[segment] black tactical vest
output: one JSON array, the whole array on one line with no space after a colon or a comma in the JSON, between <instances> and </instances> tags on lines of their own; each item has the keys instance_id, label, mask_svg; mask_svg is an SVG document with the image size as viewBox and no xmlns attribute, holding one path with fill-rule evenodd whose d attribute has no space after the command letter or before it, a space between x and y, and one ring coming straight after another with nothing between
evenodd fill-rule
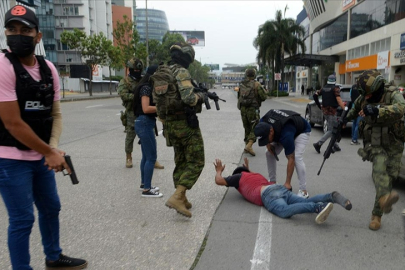
<instances>
[{"instance_id":1,"label":"black tactical vest","mask_svg":"<svg viewBox=\"0 0 405 270\"><path fill-rule=\"evenodd\" d=\"M321 91L322 99L322 106L325 107L332 107L337 108L339 105L336 99L335 93L334 90L336 86L334 85L328 84L324 86Z\"/></svg>"},{"instance_id":2,"label":"black tactical vest","mask_svg":"<svg viewBox=\"0 0 405 270\"><path fill-rule=\"evenodd\" d=\"M5 50L2 51L12 64L16 75L16 93L22 120L27 123L40 139L41 138L44 142L49 143L51 135L53 119L51 115L54 97L53 80L52 73L42 56L35 56L40 66L41 80L42 81L36 82L22 65L16 55ZM1 120L0 121L0 145L7 146L16 147L21 150L31 150L29 148L18 141L8 132Z\"/></svg>"},{"instance_id":3,"label":"black tactical vest","mask_svg":"<svg viewBox=\"0 0 405 270\"><path fill-rule=\"evenodd\" d=\"M293 111L287 110L276 110L272 109L267 113L263 117L263 121L269 123L273 126L274 130L274 140L275 142L279 142L280 137L282 128L287 122L291 121L293 122L295 126L297 131L295 135L295 137L296 137L304 131L306 127L304 120L299 114Z\"/></svg>"}]
</instances>

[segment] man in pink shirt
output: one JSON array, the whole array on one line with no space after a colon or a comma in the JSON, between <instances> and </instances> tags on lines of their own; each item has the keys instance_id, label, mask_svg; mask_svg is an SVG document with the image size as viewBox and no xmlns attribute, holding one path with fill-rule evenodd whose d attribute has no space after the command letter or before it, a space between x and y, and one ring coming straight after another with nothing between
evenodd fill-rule
<instances>
[{"instance_id":1,"label":"man in pink shirt","mask_svg":"<svg viewBox=\"0 0 405 270\"><path fill-rule=\"evenodd\" d=\"M333 203L338 203L347 210L351 210L352 206L351 202L339 193L335 191L328 194L320 194L307 199L294 194L282 185L279 185L274 182L269 182L261 174L250 172L247 157L244 165L235 169L232 175L224 178L221 174L225 168L220 159L216 159L214 163L216 172L215 181L217 185L235 187L245 199L254 204L265 207L268 211L282 218L288 218L296 214L311 213L317 213L315 220L318 224L324 223L333 208Z\"/></svg>"},{"instance_id":2,"label":"man in pink shirt","mask_svg":"<svg viewBox=\"0 0 405 270\"><path fill-rule=\"evenodd\" d=\"M11 263L14 270L30 269L29 238L34 221L34 202L38 211L38 220L44 252L46 256L45 263L47 269L83 269L88 264L85 260L70 258L62 254L62 250L59 244L59 212L61 207L55 180L55 172L62 171L65 167L70 174L71 171L64 158L64 151L57 149L59 139L62 129L62 118L60 109L59 80L57 71L53 64L42 57L34 55L35 47L41 40L43 34L39 32L38 19L33 11L26 7L17 5L6 12L4 24L7 43L10 50L0 53L0 153L0 192L8 212L9 216L8 241Z\"/></svg>"}]
</instances>

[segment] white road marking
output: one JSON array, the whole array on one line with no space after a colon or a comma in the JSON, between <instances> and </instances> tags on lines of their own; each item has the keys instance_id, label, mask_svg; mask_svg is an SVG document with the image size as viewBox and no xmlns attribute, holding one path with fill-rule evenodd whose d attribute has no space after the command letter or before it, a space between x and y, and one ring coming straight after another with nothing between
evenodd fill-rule
<instances>
[{"instance_id":1,"label":"white road marking","mask_svg":"<svg viewBox=\"0 0 405 270\"><path fill-rule=\"evenodd\" d=\"M252 260L250 260L251 264L251 270L269 270L270 268L271 247L272 229L272 214L263 207L262 206L260 214L258 230L257 234L255 247Z\"/></svg>"},{"instance_id":2,"label":"white road marking","mask_svg":"<svg viewBox=\"0 0 405 270\"><path fill-rule=\"evenodd\" d=\"M84 107L87 109L87 108L100 107L105 105L102 104L100 105L96 105Z\"/></svg>"},{"instance_id":3,"label":"white road marking","mask_svg":"<svg viewBox=\"0 0 405 270\"><path fill-rule=\"evenodd\" d=\"M285 104L291 106L298 108L302 108L302 104L301 106L297 104L295 104L292 102L288 102L276 99L273 99L274 101Z\"/></svg>"}]
</instances>

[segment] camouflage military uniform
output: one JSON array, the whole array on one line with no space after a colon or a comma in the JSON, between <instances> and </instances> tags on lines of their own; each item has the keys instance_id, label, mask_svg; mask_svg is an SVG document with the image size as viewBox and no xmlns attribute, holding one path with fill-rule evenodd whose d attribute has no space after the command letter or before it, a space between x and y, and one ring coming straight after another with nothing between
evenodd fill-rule
<instances>
[{"instance_id":1,"label":"camouflage military uniform","mask_svg":"<svg viewBox=\"0 0 405 270\"><path fill-rule=\"evenodd\" d=\"M166 116L165 125L165 131L171 144L174 148L175 158L175 168L173 174L173 179L175 188L179 185L186 187L187 189L191 189L198 179L205 165L204 146L202 135L199 127L195 128L192 128L188 126L184 112L176 112L175 114ZM170 67L176 80L176 87L180 94L179 96L184 103L192 107L196 106L198 99L193 91L193 87L191 83L191 77L188 71L180 65L176 64Z\"/></svg>"},{"instance_id":2,"label":"camouflage military uniform","mask_svg":"<svg viewBox=\"0 0 405 270\"><path fill-rule=\"evenodd\" d=\"M133 146L136 135L134 127L134 123L135 119L133 108L133 103L134 97L133 92L138 82L129 76L122 79L118 86L118 93L122 100L122 104L125 108L126 122L125 130L126 128L125 149L125 153L129 154L133 152Z\"/></svg>"},{"instance_id":3,"label":"camouflage military uniform","mask_svg":"<svg viewBox=\"0 0 405 270\"><path fill-rule=\"evenodd\" d=\"M244 136L244 140L246 144L251 140L256 143L256 137L254 134L254 128L258 122L260 118L260 110L261 102L267 98L265 91L259 82L255 82L255 86L257 91L253 90L251 96L252 94L252 99L256 99L251 104L247 105L240 105L240 110L243 126L245 131ZM240 97L240 92L238 92L238 100Z\"/></svg>"},{"instance_id":4,"label":"camouflage military uniform","mask_svg":"<svg viewBox=\"0 0 405 270\"><path fill-rule=\"evenodd\" d=\"M364 159L372 162L372 176L375 186L376 191L375 202L372 215L380 218L384 212L389 213L381 210L381 197L391 194L392 188L392 182L396 180L400 170L402 153L404 149L404 140L405 132L403 115L405 111L405 102L403 96L397 91L391 87L385 87L380 100L376 102L372 103L364 97L368 94L364 93L355 101L354 106L349 112L346 119L349 120L355 119L364 108L369 104L378 110L378 116L374 115L366 115L360 125L359 130L360 135L363 139L363 148L359 148L358 154ZM370 73L364 72L364 76L359 78L358 85L365 84ZM370 74L373 76L378 76L379 72L374 74ZM375 230L380 229L378 228L369 228Z\"/></svg>"}]
</instances>

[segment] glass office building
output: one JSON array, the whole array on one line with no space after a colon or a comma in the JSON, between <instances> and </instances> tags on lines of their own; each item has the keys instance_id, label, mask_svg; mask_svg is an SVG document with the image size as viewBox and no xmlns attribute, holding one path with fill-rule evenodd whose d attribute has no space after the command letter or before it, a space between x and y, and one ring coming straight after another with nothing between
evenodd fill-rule
<instances>
[{"instance_id":1,"label":"glass office building","mask_svg":"<svg viewBox=\"0 0 405 270\"><path fill-rule=\"evenodd\" d=\"M162 41L163 37L169 30L169 26L165 12L160 10L150 9L136 9L136 28L140 36L140 41L145 43L146 39L146 17L148 17L148 39L153 40L151 39Z\"/></svg>"}]
</instances>

